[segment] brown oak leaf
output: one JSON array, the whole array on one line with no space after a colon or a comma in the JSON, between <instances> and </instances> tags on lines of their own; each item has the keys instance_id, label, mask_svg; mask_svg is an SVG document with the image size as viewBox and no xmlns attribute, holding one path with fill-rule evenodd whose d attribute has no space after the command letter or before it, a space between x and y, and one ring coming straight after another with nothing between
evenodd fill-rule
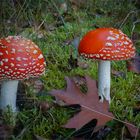
<instances>
[{"instance_id":1,"label":"brown oak leaf","mask_svg":"<svg viewBox=\"0 0 140 140\"><path fill-rule=\"evenodd\" d=\"M125 125L130 133L132 137L137 137L137 135L138 135L140 131L139 128L132 124L131 125L128 121L128 123L125 123Z\"/></svg>"},{"instance_id":2,"label":"brown oak leaf","mask_svg":"<svg viewBox=\"0 0 140 140\"><path fill-rule=\"evenodd\" d=\"M79 129L93 119L97 119L96 131L100 129L103 126L109 121L112 120L113 116L108 110L109 109L109 105L107 101L104 101L103 103L99 101L99 98L97 92L96 81L91 79L89 76L87 76L85 77L88 90L86 94L82 93L78 86L76 86L76 85L72 78L70 78L66 77L67 85L67 86L66 90L55 90L51 91L51 94L57 98L61 99L62 100L68 105L75 104L79 104L81 107L81 111L72 117L64 126L64 127L68 128L72 128Z\"/></svg>"}]
</instances>

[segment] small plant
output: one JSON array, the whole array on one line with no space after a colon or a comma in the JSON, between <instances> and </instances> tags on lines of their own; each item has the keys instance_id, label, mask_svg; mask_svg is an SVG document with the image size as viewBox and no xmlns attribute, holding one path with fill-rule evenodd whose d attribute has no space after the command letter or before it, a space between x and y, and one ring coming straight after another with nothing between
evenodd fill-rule
<instances>
[{"instance_id":1,"label":"small plant","mask_svg":"<svg viewBox=\"0 0 140 140\"><path fill-rule=\"evenodd\" d=\"M12 110L10 106L8 106L5 112L4 110L2 113L2 118L3 124L5 124L11 127L15 127L17 119L16 118L17 114L15 114Z\"/></svg>"}]
</instances>

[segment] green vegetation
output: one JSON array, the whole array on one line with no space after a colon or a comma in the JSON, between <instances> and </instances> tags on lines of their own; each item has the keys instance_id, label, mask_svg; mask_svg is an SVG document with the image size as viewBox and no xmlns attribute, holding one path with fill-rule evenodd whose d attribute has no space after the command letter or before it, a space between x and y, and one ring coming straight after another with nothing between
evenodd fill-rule
<instances>
[{"instance_id":1,"label":"green vegetation","mask_svg":"<svg viewBox=\"0 0 140 140\"><path fill-rule=\"evenodd\" d=\"M51 89L64 89L66 85L64 78L66 76L73 76L78 75L83 76L86 74L90 75L93 79L97 79L97 61L85 60L79 57L76 49L74 40L83 36L88 31L100 27L112 27L119 28L131 38L134 38L135 42L134 42L138 52L140 52L140 47L139 49L140 42L134 34L140 36L140 26L137 24L140 17L138 8L140 6L136 1L124 0L118 1L120 0L79 0L76 2L68 0L30 0L26 1L20 0L1 0L0 32L0 36L4 37L8 35L21 35L32 39L41 49L46 59L47 66L46 67L46 73L40 78L43 82L44 85L43 96L32 95L39 101L48 101L52 103L52 99L48 94ZM33 106L33 109L24 108L17 116L17 125L14 131L13 138L15 140L31 140L36 135L49 139L65 139L73 133L73 130L68 130L60 127L74 114L75 110L62 107L54 106L44 112L38 106ZM124 121L126 120L131 123L135 124L136 126L140 127L140 113L133 115L133 109L140 106L140 75L126 71L126 61L116 61L112 63L112 70L121 71L126 74L126 78L122 77L116 77L112 75L111 92L112 101L110 109L112 111L116 118ZM88 68L76 67L70 65L69 60L71 55L80 62L88 63ZM122 136L121 137L120 133L124 127L120 127L118 131L114 131L109 134L106 139L120 140ZM9 124L10 119L8 118L9 114L8 114L3 122ZM66 4L67 8L66 9L62 4Z\"/></svg>"}]
</instances>

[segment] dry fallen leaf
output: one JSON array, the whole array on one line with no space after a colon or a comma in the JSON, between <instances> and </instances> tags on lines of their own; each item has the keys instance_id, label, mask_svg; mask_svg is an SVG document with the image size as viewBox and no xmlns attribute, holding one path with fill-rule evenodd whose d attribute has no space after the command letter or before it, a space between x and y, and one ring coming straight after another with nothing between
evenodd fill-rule
<instances>
[{"instance_id":1,"label":"dry fallen leaf","mask_svg":"<svg viewBox=\"0 0 140 140\"><path fill-rule=\"evenodd\" d=\"M96 139L94 140L98 139L96 140L101 140L105 138L111 131L111 128L107 127L105 127L99 130L98 132L94 133L93 132L96 125L97 121L98 120L94 119L92 120L85 125L80 129L74 132L73 135L74 138L83 138L83 140L89 140Z\"/></svg>"},{"instance_id":2,"label":"dry fallen leaf","mask_svg":"<svg viewBox=\"0 0 140 140\"><path fill-rule=\"evenodd\" d=\"M34 81L33 84L34 89L34 93L39 93L44 87L43 82L40 80L38 79Z\"/></svg>"},{"instance_id":3,"label":"dry fallen leaf","mask_svg":"<svg viewBox=\"0 0 140 140\"><path fill-rule=\"evenodd\" d=\"M49 140L47 139L46 139L38 135L34 135L34 140Z\"/></svg>"},{"instance_id":4,"label":"dry fallen leaf","mask_svg":"<svg viewBox=\"0 0 140 140\"><path fill-rule=\"evenodd\" d=\"M64 3L61 3L59 7L60 7L61 11L61 14L65 13L66 11L67 13L68 7L68 6L66 2L62 2Z\"/></svg>"},{"instance_id":5,"label":"dry fallen leaf","mask_svg":"<svg viewBox=\"0 0 140 140\"><path fill-rule=\"evenodd\" d=\"M1 123L0 128L0 140L5 140L10 138L12 134L13 128L7 125L2 125Z\"/></svg>"},{"instance_id":6,"label":"dry fallen leaf","mask_svg":"<svg viewBox=\"0 0 140 140\"><path fill-rule=\"evenodd\" d=\"M125 79L126 77L126 73L122 71L117 71L113 69L112 68L111 73L112 73L114 77L118 78L122 78Z\"/></svg>"},{"instance_id":7,"label":"dry fallen leaf","mask_svg":"<svg viewBox=\"0 0 140 140\"><path fill-rule=\"evenodd\" d=\"M132 37L133 42L135 43L139 40L140 36L140 33L138 32L133 32Z\"/></svg>"},{"instance_id":8,"label":"dry fallen leaf","mask_svg":"<svg viewBox=\"0 0 140 140\"><path fill-rule=\"evenodd\" d=\"M39 108L44 112L46 112L48 110L50 110L48 109L52 106L46 101L43 101L39 103Z\"/></svg>"},{"instance_id":9,"label":"dry fallen leaf","mask_svg":"<svg viewBox=\"0 0 140 140\"><path fill-rule=\"evenodd\" d=\"M100 129L103 126L109 121L112 120L113 114L108 111L109 107L109 105L107 101L104 101L102 104L99 100L99 98L97 92L96 81L91 79L89 76L87 76L85 77L88 90L86 94L82 93L75 83L71 78L66 77L67 85L67 86L66 90L55 90L51 91L51 94L56 97L62 100L68 105L75 104L79 104L81 107L81 111L69 120L64 126L64 127L68 128L72 128L79 129L93 119L97 119L96 131Z\"/></svg>"},{"instance_id":10,"label":"dry fallen leaf","mask_svg":"<svg viewBox=\"0 0 140 140\"><path fill-rule=\"evenodd\" d=\"M86 6L87 1L85 0L70 0L71 4L72 2L72 7L78 9L76 8L83 7L85 4Z\"/></svg>"},{"instance_id":11,"label":"dry fallen leaf","mask_svg":"<svg viewBox=\"0 0 140 140\"><path fill-rule=\"evenodd\" d=\"M127 62L127 67L128 71L132 71L132 72L140 74L140 56L135 56L135 57L128 61Z\"/></svg>"},{"instance_id":12,"label":"dry fallen leaf","mask_svg":"<svg viewBox=\"0 0 140 140\"><path fill-rule=\"evenodd\" d=\"M138 135L140 130L138 130L140 129L132 124L126 123L125 124L125 125L127 128L132 137L137 137L137 135Z\"/></svg>"}]
</instances>

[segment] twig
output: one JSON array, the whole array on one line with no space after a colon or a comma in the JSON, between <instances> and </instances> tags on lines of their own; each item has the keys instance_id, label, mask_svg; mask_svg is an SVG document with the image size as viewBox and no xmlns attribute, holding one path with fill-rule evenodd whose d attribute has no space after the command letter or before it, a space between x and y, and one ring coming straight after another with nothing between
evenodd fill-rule
<instances>
[{"instance_id":1,"label":"twig","mask_svg":"<svg viewBox=\"0 0 140 140\"><path fill-rule=\"evenodd\" d=\"M65 28L66 26L66 24L63 17L62 17L60 12L57 6L53 0L50 1L53 6L54 6L57 11L62 22L64 26ZM36 30L31 34L29 35L31 36L35 33L37 32L35 31L38 31L44 23L46 18L44 18L40 25L36 28L38 29ZM50 2L46 0L44 0L47 2Z\"/></svg>"},{"instance_id":2,"label":"twig","mask_svg":"<svg viewBox=\"0 0 140 140\"><path fill-rule=\"evenodd\" d=\"M90 108L84 105L81 105L82 107L86 109L97 113L110 118L122 123L126 124L133 127L137 128L136 134L135 137L136 139L139 131L139 127L136 127L136 126L132 124L121 120L116 118L103 113L96 110Z\"/></svg>"},{"instance_id":3,"label":"twig","mask_svg":"<svg viewBox=\"0 0 140 140\"><path fill-rule=\"evenodd\" d=\"M37 32L39 30L44 23L45 21L45 17L44 19L41 23L37 28Z\"/></svg>"},{"instance_id":4,"label":"twig","mask_svg":"<svg viewBox=\"0 0 140 140\"><path fill-rule=\"evenodd\" d=\"M133 25L131 33L131 40L132 38L133 32L135 28L135 25L138 23L140 23L140 19L136 20L134 23L133 21Z\"/></svg>"},{"instance_id":5,"label":"twig","mask_svg":"<svg viewBox=\"0 0 140 140\"><path fill-rule=\"evenodd\" d=\"M29 127L29 125L22 129L22 131L20 132L21 133L17 135L16 139L18 139L23 136L23 135L27 130Z\"/></svg>"},{"instance_id":6,"label":"twig","mask_svg":"<svg viewBox=\"0 0 140 140\"><path fill-rule=\"evenodd\" d=\"M122 129L121 140L123 140L124 132L125 128L124 125Z\"/></svg>"},{"instance_id":7,"label":"twig","mask_svg":"<svg viewBox=\"0 0 140 140\"><path fill-rule=\"evenodd\" d=\"M137 138L140 126L138 126L137 129L136 133L135 138L134 140L138 139Z\"/></svg>"},{"instance_id":8,"label":"twig","mask_svg":"<svg viewBox=\"0 0 140 140\"><path fill-rule=\"evenodd\" d=\"M65 27L66 24L63 17L62 16L60 12L60 11L57 6L53 0L50 0L50 1L52 4L56 9L59 15L59 16L62 21L62 22Z\"/></svg>"},{"instance_id":9,"label":"twig","mask_svg":"<svg viewBox=\"0 0 140 140\"><path fill-rule=\"evenodd\" d=\"M17 12L17 17L15 19L17 20L20 15L21 12L26 10L27 8L26 4L26 0L24 0L23 5L20 5L20 9L18 13Z\"/></svg>"},{"instance_id":10,"label":"twig","mask_svg":"<svg viewBox=\"0 0 140 140\"><path fill-rule=\"evenodd\" d=\"M130 15L136 13L138 11L130 11L126 16L121 24L119 28L121 29L122 27L123 26Z\"/></svg>"}]
</instances>

